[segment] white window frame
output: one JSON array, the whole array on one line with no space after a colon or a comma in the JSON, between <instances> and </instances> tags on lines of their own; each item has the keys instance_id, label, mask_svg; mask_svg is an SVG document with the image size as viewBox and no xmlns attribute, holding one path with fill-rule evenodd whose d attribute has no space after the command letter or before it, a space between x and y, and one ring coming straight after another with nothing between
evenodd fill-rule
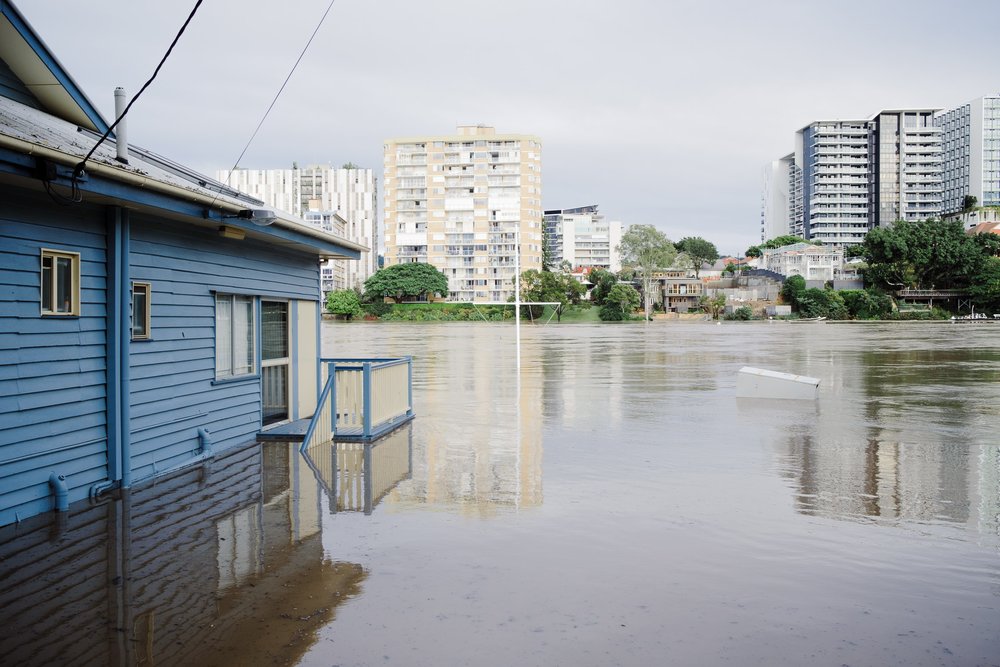
<instances>
[{"instance_id":1,"label":"white window frame","mask_svg":"<svg viewBox=\"0 0 1000 667\"><path fill-rule=\"evenodd\" d=\"M132 297L130 305L132 310L131 327L131 336L132 340L147 340L151 339L151 283L146 282L132 281ZM135 299L138 294L145 294L145 306L141 332L137 334L136 327Z\"/></svg>"},{"instance_id":2,"label":"white window frame","mask_svg":"<svg viewBox=\"0 0 1000 667\"><path fill-rule=\"evenodd\" d=\"M257 376L257 299L251 296L223 293L216 293L215 298L216 303L215 324L216 368L216 380L230 380ZM239 335L241 327L236 326L236 313L246 313L246 308L238 309L237 305L250 303L249 321L242 323L245 327L245 335ZM228 305L228 322L224 319L220 302ZM242 348L244 336L246 348ZM242 363L245 357L247 363Z\"/></svg>"},{"instance_id":3,"label":"white window frame","mask_svg":"<svg viewBox=\"0 0 1000 667\"><path fill-rule=\"evenodd\" d=\"M42 248L40 254L39 295L40 314L43 316L66 317L80 316L80 273L81 256L79 252ZM58 260L68 260L70 274L69 303L63 310L57 306L58 298ZM46 273L48 273L48 290L46 290ZM45 266L48 259L49 267Z\"/></svg>"}]
</instances>

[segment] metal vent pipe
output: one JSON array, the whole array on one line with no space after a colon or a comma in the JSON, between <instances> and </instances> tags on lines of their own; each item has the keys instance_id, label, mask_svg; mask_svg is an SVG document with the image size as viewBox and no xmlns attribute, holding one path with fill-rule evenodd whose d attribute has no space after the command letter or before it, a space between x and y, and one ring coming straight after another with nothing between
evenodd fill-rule
<instances>
[{"instance_id":1,"label":"metal vent pipe","mask_svg":"<svg viewBox=\"0 0 1000 667\"><path fill-rule=\"evenodd\" d=\"M121 117L128 103L126 92L123 87L116 87L114 92L115 104L115 119L122 118L115 128L115 136L117 151L116 159L124 164L128 164L128 145L127 136L126 119Z\"/></svg>"}]
</instances>

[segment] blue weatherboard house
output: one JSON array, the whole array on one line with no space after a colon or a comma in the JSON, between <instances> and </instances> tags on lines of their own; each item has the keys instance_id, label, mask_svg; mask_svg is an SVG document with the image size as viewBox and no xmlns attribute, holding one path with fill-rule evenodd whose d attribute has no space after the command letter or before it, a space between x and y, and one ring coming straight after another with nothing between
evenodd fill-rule
<instances>
[{"instance_id":1,"label":"blue weatherboard house","mask_svg":"<svg viewBox=\"0 0 1000 667\"><path fill-rule=\"evenodd\" d=\"M0 0L0 447L0 526L204 459L217 450L253 441L266 425L311 416L321 393L319 264L323 258L357 258L362 247L313 228L292 217L263 210L261 203L145 150L116 146L114 135L99 146L80 171L77 167L109 126L9 1Z\"/></svg>"}]
</instances>

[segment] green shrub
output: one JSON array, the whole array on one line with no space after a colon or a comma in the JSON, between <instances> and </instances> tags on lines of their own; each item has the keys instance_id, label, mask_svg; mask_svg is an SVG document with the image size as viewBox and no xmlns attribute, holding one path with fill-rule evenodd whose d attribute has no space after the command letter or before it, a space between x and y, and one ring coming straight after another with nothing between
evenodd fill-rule
<instances>
[{"instance_id":1,"label":"green shrub","mask_svg":"<svg viewBox=\"0 0 1000 667\"><path fill-rule=\"evenodd\" d=\"M808 288L798 295L796 302L800 315L805 318L823 317L831 319L847 319L849 314L843 298L836 292L832 290L815 288Z\"/></svg>"},{"instance_id":2,"label":"green shrub","mask_svg":"<svg viewBox=\"0 0 1000 667\"><path fill-rule=\"evenodd\" d=\"M927 310L910 310L893 312L888 315L886 319L902 321L925 320L945 320L951 318L951 313L935 306L934 308Z\"/></svg>"},{"instance_id":3,"label":"green shrub","mask_svg":"<svg viewBox=\"0 0 1000 667\"><path fill-rule=\"evenodd\" d=\"M599 316L602 321L621 321L627 319L620 306L613 304L605 304L600 307Z\"/></svg>"},{"instance_id":4,"label":"green shrub","mask_svg":"<svg viewBox=\"0 0 1000 667\"><path fill-rule=\"evenodd\" d=\"M362 309L366 315L377 317L381 317L390 312L393 308L393 304L385 302L381 300L377 300L369 303L362 304Z\"/></svg>"},{"instance_id":5,"label":"green shrub","mask_svg":"<svg viewBox=\"0 0 1000 667\"><path fill-rule=\"evenodd\" d=\"M724 319L734 321L748 321L753 319L753 312L751 307L745 305L737 308L731 313L725 314Z\"/></svg>"},{"instance_id":6,"label":"green shrub","mask_svg":"<svg viewBox=\"0 0 1000 667\"><path fill-rule=\"evenodd\" d=\"M862 290L845 290L839 292L850 317L858 319L884 319L892 313L892 300L890 296L878 290L870 289Z\"/></svg>"}]
</instances>

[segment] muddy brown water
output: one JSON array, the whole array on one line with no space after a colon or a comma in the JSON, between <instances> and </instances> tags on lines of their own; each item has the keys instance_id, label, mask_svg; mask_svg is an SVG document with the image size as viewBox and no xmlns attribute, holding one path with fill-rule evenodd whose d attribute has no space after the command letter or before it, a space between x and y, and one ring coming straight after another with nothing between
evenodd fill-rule
<instances>
[{"instance_id":1,"label":"muddy brown water","mask_svg":"<svg viewBox=\"0 0 1000 667\"><path fill-rule=\"evenodd\" d=\"M3 664L609 665L995 665L1000 656L1000 325L723 323L524 326L518 370L511 324L323 324L323 355L339 357L413 355L415 421L374 446L367 477L359 448L341 445L302 456L286 444L243 449L102 504L0 530L0 654ZM736 372L746 365L820 378L818 401L736 399Z\"/></svg>"}]
</instances>

